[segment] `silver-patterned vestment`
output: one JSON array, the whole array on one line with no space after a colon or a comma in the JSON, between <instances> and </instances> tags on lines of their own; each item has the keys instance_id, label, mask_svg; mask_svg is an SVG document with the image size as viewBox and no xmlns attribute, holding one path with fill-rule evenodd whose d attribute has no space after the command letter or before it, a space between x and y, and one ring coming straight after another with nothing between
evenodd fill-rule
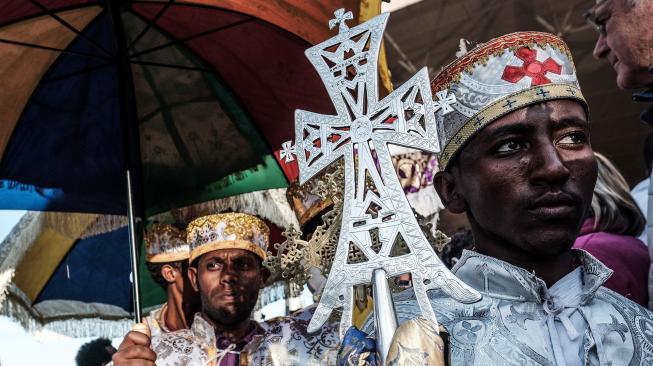
<instances>
[{"instance_id":1,"label":"silver-patterned vestment","mask_svg":"<svg viewBox=\"0 0 653 366\"><path fill-rule=\"evenodd\" d=\"M432 306L441 324L450 333L450 357L452 365L561 365L561 355L554 352L557 334L546 324L551 320L559 322L568 309L556 307L544 282L528 271L491 257L467 250L452 271L462 280L483 294L482 300L473 304L460 303L438 291L431 291L429 295ZM576 309L586 321L586 327L578 334L580 338L578 354L582 365L653 365L653 313L602 286L613 272L585 251L574 251L581 263L582 288ZM418 316L420 312L412 291L408 290L397 295L395 299L397 315L401 323ZM373 319L368 319L364 330L373 331ZM571 344L561 343L563 349Z\"/></svg>"}]
</instances>

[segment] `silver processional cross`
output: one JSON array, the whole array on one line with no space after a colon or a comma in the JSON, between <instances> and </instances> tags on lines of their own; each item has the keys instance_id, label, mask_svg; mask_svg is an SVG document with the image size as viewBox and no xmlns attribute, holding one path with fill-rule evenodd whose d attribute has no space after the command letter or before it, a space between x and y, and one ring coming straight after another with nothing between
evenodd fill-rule
<instances>
[{"instance_id":1,"label":"silver processional cross","mask_svg":"<svg viewBox=\"0 0 653 366\"><path fill-rule=\"evenodd\" d=\"M425 68L379 102L377 83L377 57L389 14L382 14L353 28L348 28L344 21L352 18L351 13L339 8L329 26L339 25L339 34L330 39L307 50L306 55L317 70L337 111L337 115L324 115L302 110L295 111L295 152L288 143L286 157L292 152L297 154L299 169L299 182L302 184L339 159L344 158L345 176L341 229L335 256L321 299L308 328L309 333L319 329L327 320L334 309L343 307L340 331L342 336L352 323L354 285L373 283L377 339L383 360L396 324L387 278L410 272L416 297L423 317L436 321L426 290L439 288L461 302L474 302L480 298L479 294L455 277L438 258L420 228L395 172L387 145L393 144L434 152L439 152L435 113L449 113L455 100L454 95L439 94L437 103L433 101L427 72ZM348 252L353 244L367 257L363 263L348 263ZM401 235L410 253L391 257L392 247ZM371 230L378 230L380 247L372 245ZM369 189L370 181L375 189Z\"/></svg>"}]
</instances>

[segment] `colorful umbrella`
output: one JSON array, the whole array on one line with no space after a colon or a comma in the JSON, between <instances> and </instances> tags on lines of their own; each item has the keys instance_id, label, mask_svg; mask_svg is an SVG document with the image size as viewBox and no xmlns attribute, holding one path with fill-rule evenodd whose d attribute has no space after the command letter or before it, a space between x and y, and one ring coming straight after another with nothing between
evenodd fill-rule
<instances>
[{"instance_id":1,"label":"colorful umbrella","mask_svg":"<svg viewBox=\"0 0 653 366\"><path fill-rule=\"evenodd\" d=\"M0 3L0 111L0 209L22 209L48 212L48 223L71 230L63 237L60 230L43 230L34 235L36 245L16 265L14 282L27 306L58 300L108 304L129 313L135 309L125 289L129 287L128 242L136 243L135 217L145 218L178 208L250 192L287 187L288 181L274 154L292 134L296 107L329 114L332 106L317 75L302 53L311 44L330 37L326 26L334 9L345 7L363 15L378 7L378 1L330 0L325 2L248 0L164 0L8 0ZM144 273L144 306L161 302L161 292ZM103 278L85 275L100 262L108 269ZM89 236L80 235L96 222L105 222ZM127 231L110 219L119 216ZM84 284L73 281L84 278Z\"/></svg>"}]
</instances>

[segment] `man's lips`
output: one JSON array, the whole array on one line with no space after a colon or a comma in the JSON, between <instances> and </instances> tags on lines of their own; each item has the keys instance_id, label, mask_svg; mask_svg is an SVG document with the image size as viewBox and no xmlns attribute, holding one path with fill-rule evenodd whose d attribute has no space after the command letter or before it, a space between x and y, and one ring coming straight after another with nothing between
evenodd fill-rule
<instances>
[{"instance_id":1,"label":"man's lips","mask_svg":"<svg viewBox=\"0 0 653 366\"><path fill-rule=\"evenodd\" d=\"M238 296L232 291L221 291L217 294L216 294L215 298L222 300L220 301L229 302L235 302Z\"/></svg>"},{"instance_id":2,"label":"man's lips","mask_svg":"<svg viewBox=\"0 0 653 366\"><path fill-rule=\"evenodd\" d=\"M570 194L561 192L559 193L547 193L543 195L540 195L532 199L526 207L528 211L537 215L537 216L554 217L566 216L575 211L580 203L580 199Z\"/></svg>"}]
</instances>

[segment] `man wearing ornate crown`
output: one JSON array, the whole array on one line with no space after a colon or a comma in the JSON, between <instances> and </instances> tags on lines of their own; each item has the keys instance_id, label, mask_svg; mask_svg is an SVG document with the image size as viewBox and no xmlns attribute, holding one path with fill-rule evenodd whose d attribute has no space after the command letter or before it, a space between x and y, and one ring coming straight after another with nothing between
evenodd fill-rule
<instances>
[{"instance_id":1,"label":"man wearing ornate crown","mask_svg":"<svg viewBox=\"0 0 653 366\"><path fill-rule=\"evenodd\" d=\"M143 320L148 327L152 337L158 336L162 333L188 328L189 321L198 309L198 293L192 289L187 276L188 260L190 253L189 247L182 232L172 225L156 223L152 226L145 236L146 254L147 267L153 279L166 291L167 301L162 307L153 311Z\"/></svg>"},{"instance_id":2,"label":"man wearing ornate crown","mask_svg":"<svg viewBox=\"0 0 653 366\"><path fill-rule=\"evenodd\" d=\"M241 352L247 348L256 347L259 336L267 328L269 334L277 334L276 347L284 355L291 354L299 360L298 365L321 364L321 360L326 357L326 351L334 349L338 342L337 333L330 327L325 327L323 334L307 335L306 326L310 314L269 324L260 324L250 319L259 291L263 287L267 275L262 265L265 258L269 239L269 230L263 221L252 215L237 213L224 213L201 217L191 222L187 229L187 240L190 246L190 267L188 273L192 286L199 292L201 301L201 312L196 314L191 328L162 334L158 337L151 339L144 334L133 331L128 333L113 359L114 365L198 365L235 366L248 361L240 359Z\"/></svg>"},{"instance_id":3,"label":"man wearing ornate crown","mask_svg":"<svg viewBox=\"0 0 653 366\"><path fill-rule=\"evenodd\" d=\"M452 271L459 278L482 294L481 301L464 305L438 291L429 292L430 301L440 323L450 335L449 358L453 365L505 365L512 364L565 365L649 365L653 363L653 313L601 286L613 272L585 251L571 249L590 204L597 171L590 141L587 104L579 88L569 49L561 39L547 33L520 32L499 37L477 47L448 65L432 82L433 94L445 90L457 97L452 112L436 114L442 151L439 157L442 171L437 174L434 184L446 207L453 212L466 213L471 225L476 245L474 251L466 251ZM412 290L395 296L396 311L401 325L395 334L388 358L391 364L406 364L410 361L431 362L429 353L436 349L425 340L434 339L438 329L420 319L413 320L420 312ZM367 332L372 331L372 321L368 321Z\"/></svg>"}]
</instances>

